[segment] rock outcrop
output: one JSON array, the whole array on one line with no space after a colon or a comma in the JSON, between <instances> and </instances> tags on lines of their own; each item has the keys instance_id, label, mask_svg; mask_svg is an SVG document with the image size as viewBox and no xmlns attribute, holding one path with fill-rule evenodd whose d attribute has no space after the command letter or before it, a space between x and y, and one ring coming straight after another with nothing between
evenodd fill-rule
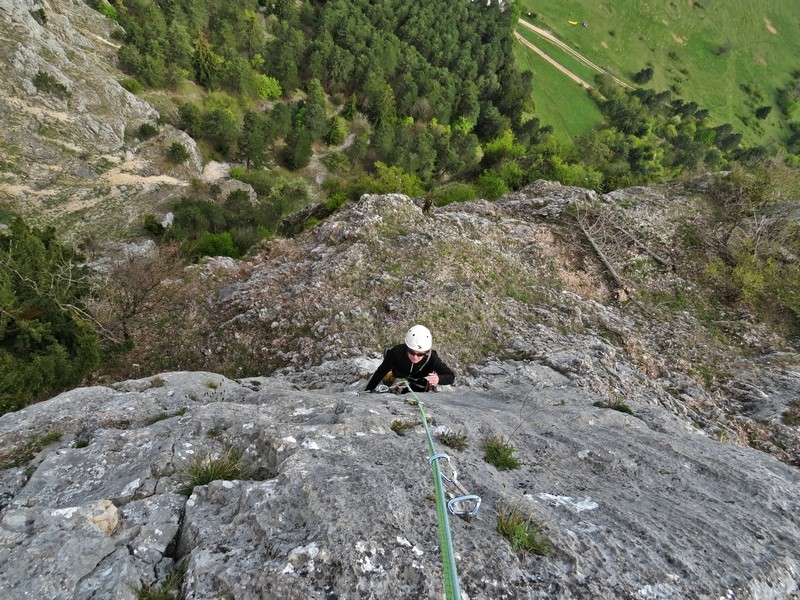
<instances>
[{"instance_id":1,"label":"rock outcrop","mask_svg":"<svg viewBox=\"0 0 800 600\"><path fill-rule=\"evenodd\" d=\"M436 348L460 374L487 360L525 359L553 368L607 403L628 403L636 412L656 403L704 430L710 436L755 446L790 464L800 465L800 435L782 416L800 408L800 358L792 346L753 319L722 307L702 311L701 290L696 290L682 237L685 228L702 226L708 207L681 185L628 189L601 197L587 190L541 181L499 201L455 204L425 213L420 201L400 195L366 196L301 236L269 242L260 253L241 261L211 261L202 268L214 275L202 280L194 306L171 310L173 328L150 351L180 367L190 351L198 368L236 375L280 373L305 388L326 387L331 379L325 363L347 357L375 356L401 339L407 327L418 321L433 329ZM631 298L620 302L601 265L570 222L569 211L591 199L597 209L615 216L653 250L675 262L676 268L664 268L634 244L607 244L604 251L628 286ZM138 376L133 366L121 379ZM148 362L146 355L132 363Z\"/></svg>"},{"instance_id":2,"label":"rock outcrop","mask_svg":"<svg viewBox=\"0 0 800 600\"><path fill-rule=\"evenodd\" d=\"M419 410L402 396L359 392L376 361L345 361L327 364L330 379L361 377L316 390L301 389L282 377L230 380L213 373L173 372L150 378L76 390L0 418L0 453L20 464L1 472L0 585L5 599L135 598L135 590L161 585L178 563L183 566L182 597L191 599L440 598L444 592L432 471ZM462 596L471 600L508 598L779 599L798 597L800 564L800 480L797 470L760 451L714 440L655 403L638 416L594 406L599 399L553 368L525 361L507 361L476 368L449 391L420 395L435 437L448 432L465 435L466 449L449 449L436 437L437 450L448 452L462 486L483 499L476 518L449 517ZM550 556L519 555L497 530L498 513L511 507L540 525L552 548ZM241 453L246 471L230 480L215 480L184 495L189 467L227 452ZM488 436L501 436L514 447L520 468L501 472L484 460L483 442ZM399 436L394 422L409 422L412 426Z\"/></svg>"}]
</instances>

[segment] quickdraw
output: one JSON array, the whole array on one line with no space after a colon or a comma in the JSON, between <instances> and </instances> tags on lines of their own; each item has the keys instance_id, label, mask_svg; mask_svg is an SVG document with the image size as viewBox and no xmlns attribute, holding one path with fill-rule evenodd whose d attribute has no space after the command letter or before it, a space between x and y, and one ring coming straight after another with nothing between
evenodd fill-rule
<instances>
[{"instance_id":1,"label":"quickdraw","mask_svg":"<svg viewBox=\"0 0 800 600\"><path fill-rule=\"evenodd\" d=\"M441 478L448 483L453 484L463 495L454 497L447 502L447 506L451 514L458 516L468 515L471 517L477 516L481 503L480 495L470 494L457 479L457 472L451 463L449 455L442 453L437 453L429 458L429 463L432 467L434 461L441 459L446 459L452 471L452 476L448 477L442 473ZM473 503L472 509L458 508L458 504Z\"/></svg>"}]
</instances>

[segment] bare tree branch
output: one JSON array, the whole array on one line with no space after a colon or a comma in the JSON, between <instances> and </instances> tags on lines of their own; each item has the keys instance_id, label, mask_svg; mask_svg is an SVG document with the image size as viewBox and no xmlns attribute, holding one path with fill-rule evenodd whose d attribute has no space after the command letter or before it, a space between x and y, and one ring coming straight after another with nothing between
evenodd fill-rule
<instances>
[{"instance_id":1,"label":"bare tree branch","mask_svg":"<svg viewBox=\"0 0 800 600\"><path fill-rule=\"evenodd\" d=\"M664 258L659 255L643 242L637 238L626 229L615 223L611 225L623 234L639 248L660 264L671 270L675 267L669 260Z\"/></svg>"},{"instance_id":2,"label":"bare tree branch","mask_svg":"<svg viewBox=\"0 0 800 600\"><path fill-rule=\"evenodd\" d=\"M596 242L594 237L590 231L591 225L588 221L586 212L577 210L575 214L575 220L584 238L588 241L596 255L604 266L616 285L618 293L621 291L627 295L627 288L624 282L602 250Z\"/></svg>"}]
</instances>

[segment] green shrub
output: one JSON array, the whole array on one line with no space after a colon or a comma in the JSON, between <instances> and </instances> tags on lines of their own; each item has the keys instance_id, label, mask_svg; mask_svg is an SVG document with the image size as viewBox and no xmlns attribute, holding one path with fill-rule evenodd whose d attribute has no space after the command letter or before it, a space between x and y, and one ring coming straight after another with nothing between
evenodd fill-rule
<instances>
[{"instance_id":1,"label":"green shrub","mask_svg":"<svg viewBox=\"0 0 800 600\"><path fill-rule=\"evenodd\" d=\"M233 227L229 232L235 247L240 256L244 256L248 251L260 241L266 237L264 230L258 227L251 225Z\"/></svg>"},{"instance_id":2,"label":"green shrub","mask_svg":"<svg viewBox=\"0 0 800 600\"><path fill-rule=\"evenodd\" d=\"M283 91L277 79L261 74L256 74L254 77L254 86L257 97L261 100L276 100L281 97Z\"/></svg>"},{"instance_id":3,"label":"green shrub","mask_svg":"<svg viewBox=\"0 0 800 600\"><path fill-rule=\"evenodd\" d=\"M513 456L515 449L511 444L499 436L491 436L484 441L484 460L496 467L499 471L518 469L522 464Z\"/></svg>"},{"instance_id":4,"label":"green shrub","mask_svg":"<svg viewBox=\"0 0 800 600\"><path fill-rule=\"evenodd\" d=\"M122 87L131 93L138 94L142 92L144 88L142 84L135 78L124 78L120 83Z\"/></svg>"},{"instance_id":5,"label":"green shrub","mask_svg":"<svg viewBox=\"0 0 800 600\"><path fill-rule=\"evenodd\" d=\"M431 196L435 204L440 207L456 202L467 202L477 200L479 196L478 192L473 185L462 183L458 183L435 189L431 192Z\"/></svg>"},{"instance_id":6,"label":"green shrub","mask_svg":"<svg viewBox=\"0 0 800 600\"><path fill-rule=\"evenodd\" d=\"M495 200L503 195L508 193L510 189L501 175L487 171L480 176L476 184L480 197L489 200Z\"/></svg>"},{"instance_id":7,"label":"green shrub","mask_svg":"<svg viewBox=\"0 0 800 600\"><path fill-rule=\"evenodd\" d=\"M82 258L71 249L59 244L52 229L39 230L29 228L22 219L16 219L5 233L0 233L0 414L19 409L76 385L99 363L99 338L92 326L80 316L80 311L85 309L84 300L90 292L89 269L80 266Z\"/></svg>"},{"instance_id":8,"label":"green shrub","mask_svg":"<svg viewBox=\"0 0 800 600\"><path fill-rule=\"evenodd\" d=\"M192 248L190 253L193 257L198 258L204 256L225 256L238 259L240 255L233 241L231 234L228 231L217 234L213 234L209 232L203 233L201 238Z\"/></svg>"},{"instance_id":9,"label":"green shrub","mask_svg":"<svg viewBox=\"0 0 800 600\"><path fill-rule=\"evenodd\" d=\"M641 85L649 82L653 79L654 72L653 68L648 66L649 67L644 68L638 72L633 76L633 81L636 83Z\"/></svg>"},{"instance_id":10,"label":"green shrub","mask_svg":"<svg viewBox=\"0 0 800 600\"><path fill-rule=\"evenodd\" d=\"M46 92L61 98L66 98L71 96L71 94L65 85L61 83L53 76L46 72L39 70L33 79L33 83L38 90Z\"/></svg>"},{"instance_id":11,"label":"green shrub","mask_svg":"<svg viewBox=\"0 0 800 600\"><path fill-rule=\"evenodd\" d=\"M343 143L347 137L348 133L346 122L343 118L337 115L334 115L329 122L328 130L325 137L327 143L332 146L337 146Z\"/></svg>"},{"instance_id":12,"label":"green shrub","mask_svg":"<svg viewBox=\"0 0 800 600\"><path fill-rule=\"evenodd\" d=\"M330 195L327 199L325 203L326 209L331 212L333 212L342 207L346 203L347 199L347 194L344 192L337 192L337 193Z\"/></svg>"},{"instance_id":13,"label":"green shrub","mask_svg":"<svg viewBox=\"0 0 800 600\"><path fill-rule=\"evenodd\" d=\"M350 160L344 152L336 151L331 151L319 159L327 168L330 173L338 175L346 175L351 171L352 167Z\"/></svg>"},{"instance_id":14,"label":"green shrub","mask_svg":"<svg viewBox=\"0 0 800 600\"><path fill-rule=\"evenodd\" d=\"M145 140L150 139L154 137L158 134L158 129L150 123L142 123L137 130L139 139Z\"/></svg>"},{"instance_id":15,"label":"green shrub","mask_svg":"<svg viewBox=\"0 0 800 600\"><path fill-rule=\"evenodd\" d=\"M99 0L96 7L99 12L109 19L116 21L118 18L118 13L115 7L105 0Z\"/></svg>"},{"instance_id":16,"label":"green shrub","mask_svg":"<svg viewBox=\"0 0 800 600\"><path fill-rule=\"evenodd\" d=\"M772 110L772 106L762 106L755 111L755 115L757 119L762 120L766 119Z\"/></svg>"},{"instance_id":17,"label":"green shrub","mask_svg":"<svg viewBox=\"0 0 800 600\"><path fill-rule=\"evenodd\" d=\"M144 222L143 226L146 231L155 236L159 236L163 235L165 229L163 225L158 221L154 215L150 214L145 215Z\"/></svg>"},{"instance_id":18,"label":"green shrub","mask_svg":"<svg viewBox=\"0 0 800 600\"><path fill-rule=\"evenodd\" d=\"M181 142L176 141L172 143L167 151L167 156L170 161L176 164L180 164L183 163L191 157L186 147Z\"/></svg>"},{"instance_id":19,"label":"green shrub","mask_svg":"<svg viewBox=\"0 0 800 600\"><path fill-rule=\"evenodd\" d=\"M354 185L354 191L357 197L364 193L379 194L400 193L410 197L421 196L425 190L418 176L413 173L409 173L399 166L389 166L379 161L375 163L375 175L364 175Z\"/></svg>"}]
</instances>

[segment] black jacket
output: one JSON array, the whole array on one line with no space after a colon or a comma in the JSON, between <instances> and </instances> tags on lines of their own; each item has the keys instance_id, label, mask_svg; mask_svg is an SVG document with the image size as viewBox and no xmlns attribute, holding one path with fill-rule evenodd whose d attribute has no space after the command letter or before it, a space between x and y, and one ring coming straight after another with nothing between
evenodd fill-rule
<instances>
[{"instance_id":1,"label":"black jacket","mask_svg":"<svg viewBox=\"0 0 800 600\"><path fill-rule=\"evenodd\" d=\"M452 370L440 359L435 351L431 350L426 357L416 364L412 363L407 354L407 348L404 343L384 351L384 359L371 378L366 388L367 392L373 390L391 370L394 379L407 379L414 391L428 391L428 384L424 377L434 372L439 375L439 385L449 385L454 382L455 376Z\"/></svg>"}]
</instances>

